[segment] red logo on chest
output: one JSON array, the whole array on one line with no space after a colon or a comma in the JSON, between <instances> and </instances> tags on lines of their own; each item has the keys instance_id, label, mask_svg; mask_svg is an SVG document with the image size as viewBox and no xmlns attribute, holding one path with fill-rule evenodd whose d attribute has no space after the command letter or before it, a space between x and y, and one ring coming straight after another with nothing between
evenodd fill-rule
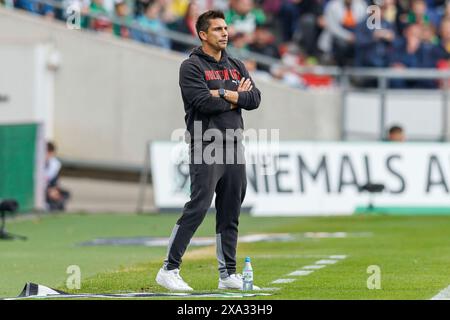
<instances>
[{"instance_id":1,"label":"red logo on chest","mask_svg":"<svg viewBox=\"0 0 450 320\"><path fill-rule=\"evenodd\" d=\"M230 79L240 81L241 77L240 73L235 69L224 69L222 70L206 70L204 71L205 75L205 79L208 81L215 80L230 80Z\"/></svg>"}]
</instances>

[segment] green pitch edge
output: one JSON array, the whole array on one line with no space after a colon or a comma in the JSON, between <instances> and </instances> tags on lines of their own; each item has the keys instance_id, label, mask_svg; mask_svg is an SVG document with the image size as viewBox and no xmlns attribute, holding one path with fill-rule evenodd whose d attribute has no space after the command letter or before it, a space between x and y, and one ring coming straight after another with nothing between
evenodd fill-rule
<instances>
[{"instance_id":1,"label":"green pitch edge","mask_svg":"<svg viewBox=\"0 0 450 320\"><path fill-rule=\"evenodd\" d=\"M450 215L450 207L413 207L401 206L379 207L375 207L370 209L366 206L357 206L354 212L355 215L368 214L379 214L402 215Z\"/></svg>"}]
</instances>

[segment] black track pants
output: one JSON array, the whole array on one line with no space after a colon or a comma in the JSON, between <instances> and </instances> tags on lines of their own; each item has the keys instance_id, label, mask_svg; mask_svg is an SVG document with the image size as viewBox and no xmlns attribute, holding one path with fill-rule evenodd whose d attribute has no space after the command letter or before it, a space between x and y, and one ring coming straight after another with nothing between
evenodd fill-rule
<instances>
[{"instance_id":1,"label":"black track pants","mask_svg":"<svg viewBox=\"0 0 450 320\"><path fill-rule=\"evenodd\" d=\"M191 147L191 163L189 167L191 183L191 193L190 200L185 205L182 215L175 225L170 238L167 257L164 263L164 268L168 270L179 268L184 254L191 239L204 218L211 205L214 193L216 193L215 205L216 209L216 235L217 255L220 277L224 278L236 272L236 249L238 237L238 227L241 204L244 199L247 183L245 165L241 162L237 162L238 154L243 157L243 145L239 143L230 148L222 147L223 157L223 163L206 164L203 160L201 164L192 164L193 150ZM228 163L233 157L233 164ZM229 161L225 163L227 156Z\"/></svg>"}]
</instances>

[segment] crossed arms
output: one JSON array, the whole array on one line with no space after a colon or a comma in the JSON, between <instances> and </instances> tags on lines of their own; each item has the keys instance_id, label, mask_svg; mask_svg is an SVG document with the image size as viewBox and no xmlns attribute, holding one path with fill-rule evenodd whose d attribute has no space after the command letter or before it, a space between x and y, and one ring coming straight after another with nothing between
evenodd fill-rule
<instances>
[{"instance_id":1,"label":"crossed arms","mask_svg":"<svg viewBox=\"0 0 450 320\"><path fill-rule=\"evenodd\" d=\"M231 103L231 110L238 108L239 92L247 92L252 90L253 86L250 78L247 79L246 80L244 76L240 81L237 91L227 90L225 90L225 94L224 99L229 102ZM219 91L220 90L210 90L211 95L214 97L219 97L220 99Z\"/></svg>"}]
</instances>

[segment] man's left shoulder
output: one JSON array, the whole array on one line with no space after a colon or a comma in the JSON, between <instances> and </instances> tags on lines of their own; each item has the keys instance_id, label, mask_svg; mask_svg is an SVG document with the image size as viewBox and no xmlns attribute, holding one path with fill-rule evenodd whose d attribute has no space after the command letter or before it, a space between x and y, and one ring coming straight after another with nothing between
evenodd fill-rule
<instances>
[{"instance_id":1,"label":"man's left shoulder","mask_svg":"<svg viewBox=\"0 0 450 320\"><path fill-rule=\"evenodd\" d=\"M237 58L229 56L228 57L228 58L233 65L233 62L236 66L237 65L239 70L244 70L245 68L245 66L243 62Z\"/></svg>"}]
</instances>

